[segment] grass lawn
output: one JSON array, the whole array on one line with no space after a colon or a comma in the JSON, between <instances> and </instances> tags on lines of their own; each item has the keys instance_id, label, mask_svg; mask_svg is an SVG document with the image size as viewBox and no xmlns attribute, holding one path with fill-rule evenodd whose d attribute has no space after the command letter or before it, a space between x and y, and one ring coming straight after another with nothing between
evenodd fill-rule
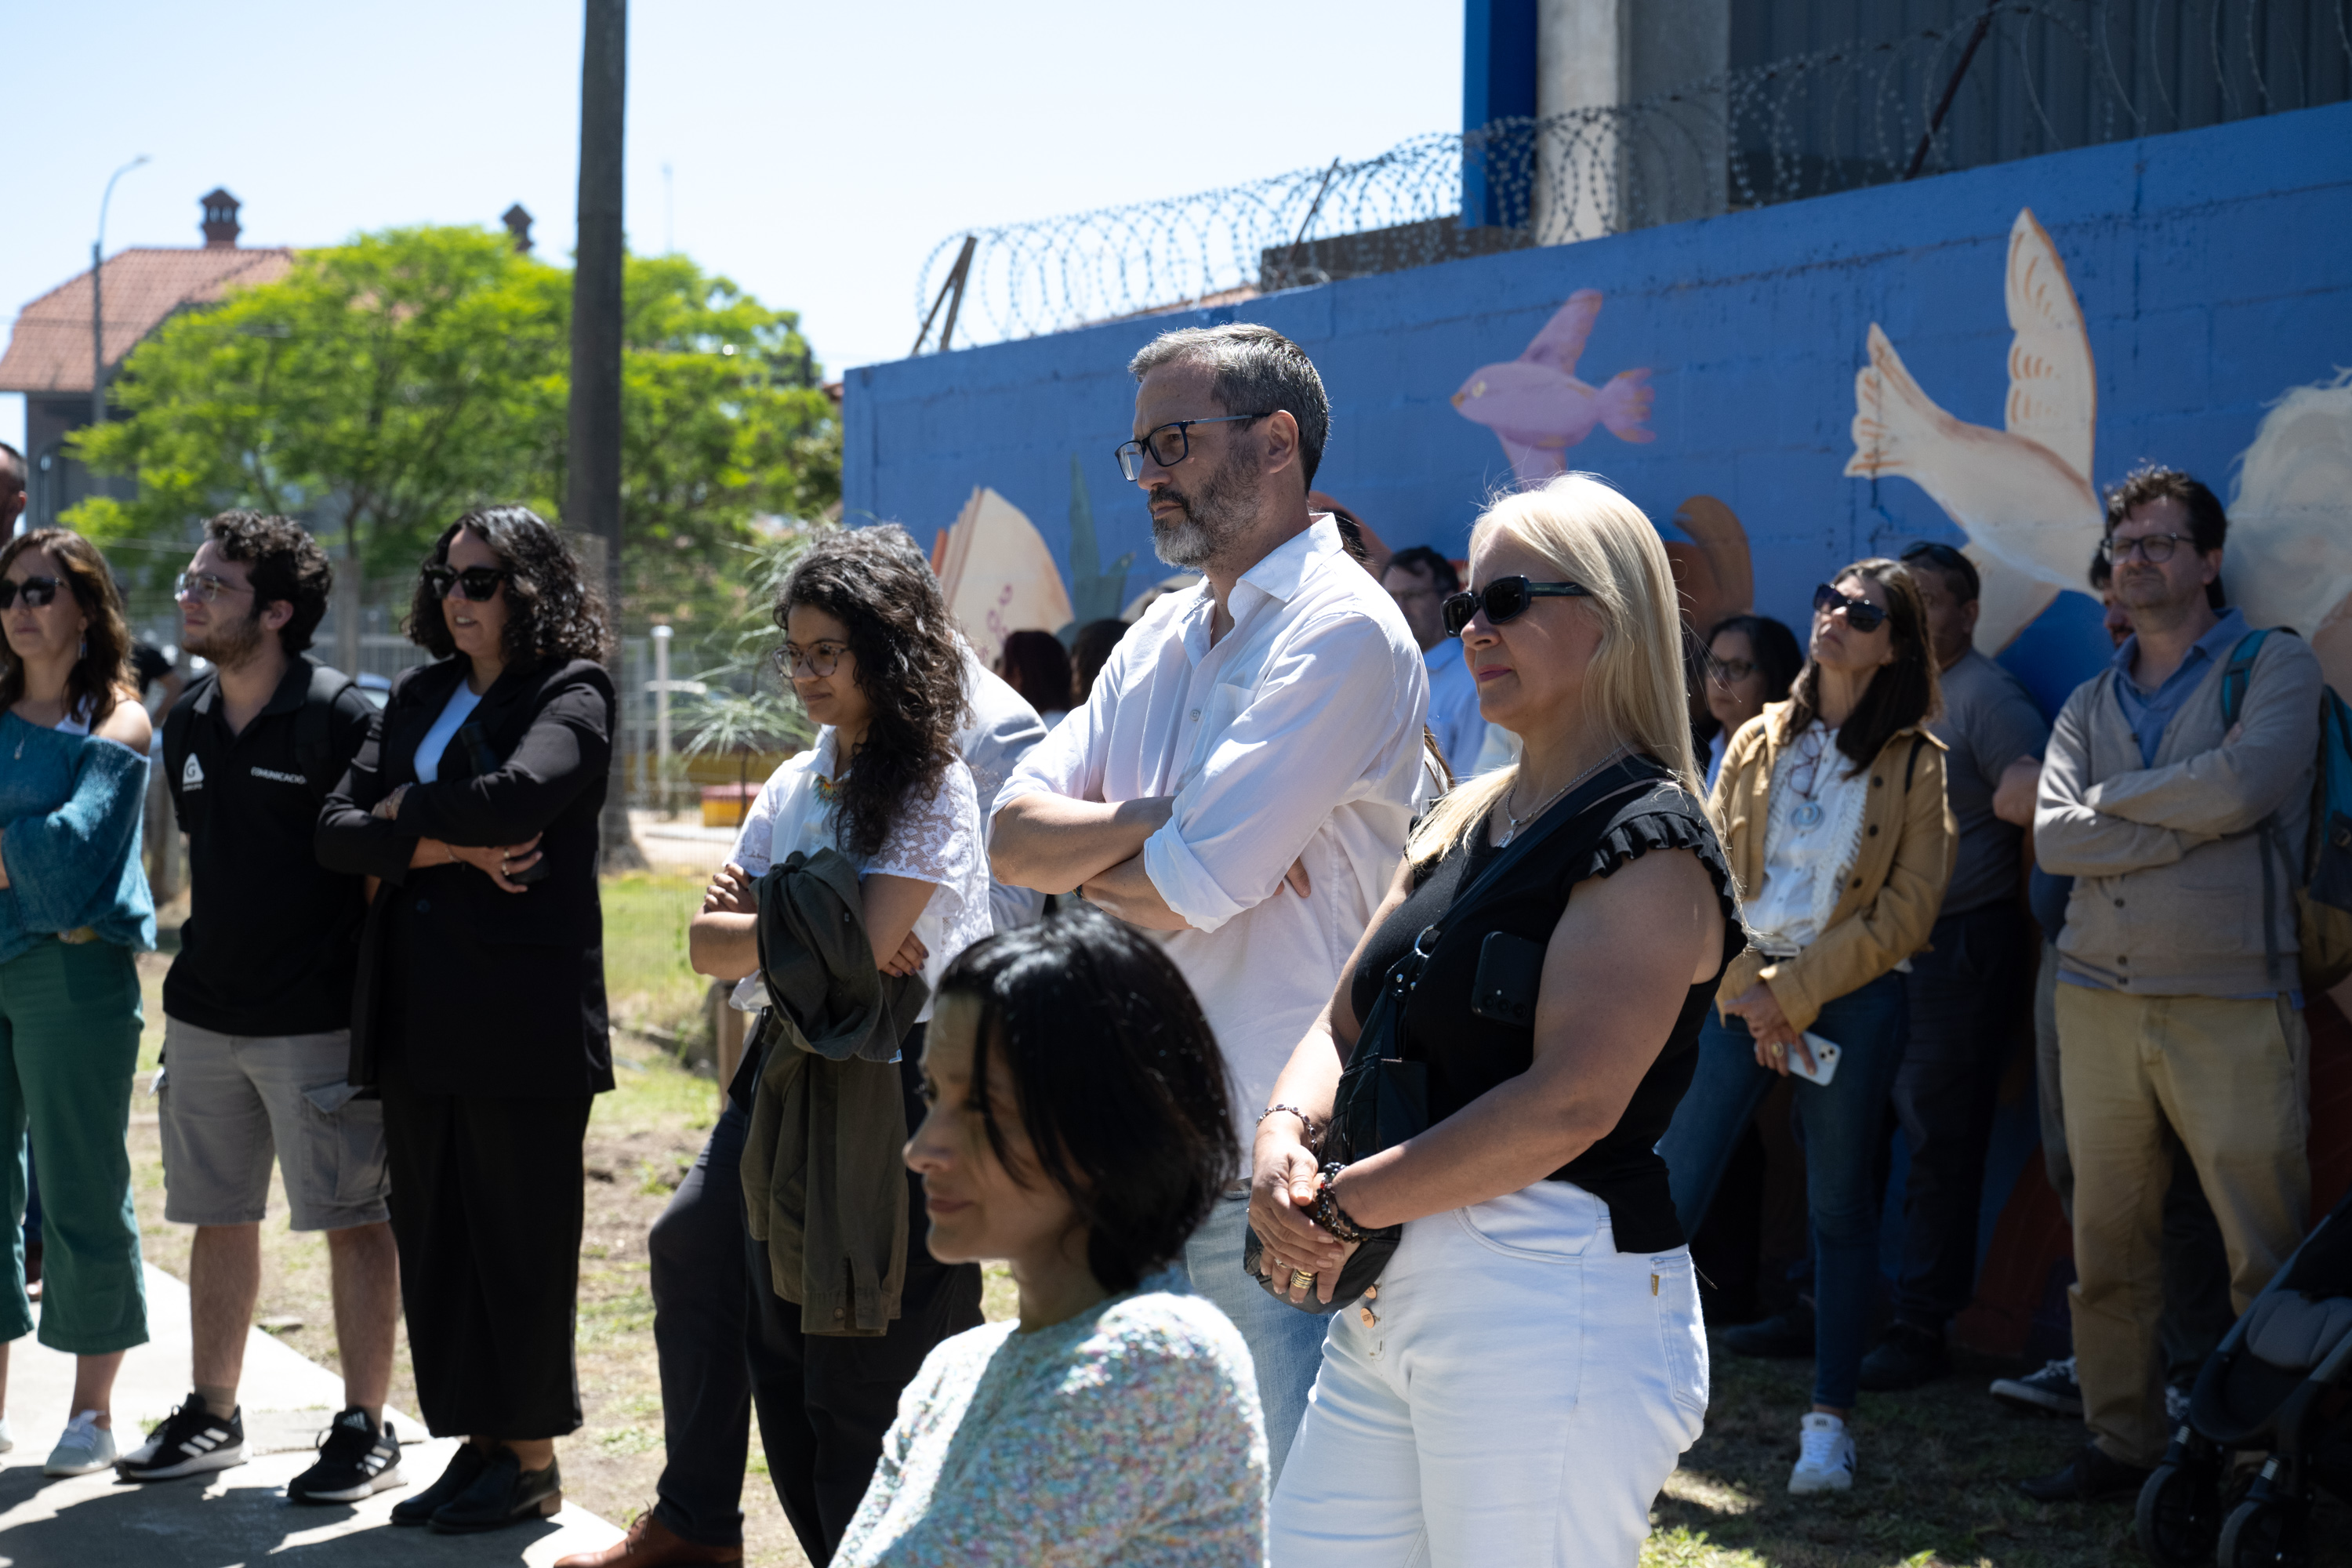
<instances>
[{"instance_id":1,"label":"grass lawn","mask_svg":"<svg viewBox=\"0 0 2352 1568\"><path fill-rule=\"evenodd\" d=\"M2014 1492L2015 1478L2055 1468L2081 1438L2078 1426L2008 1415L1983 1394L1985 1384L2008 1368L1963 1357L1960 1375L1907 1394L1866 1396L1855 1422L1863 1471L1852 1494L1796 1500L1784 1491L1810 1380L1810 1363L1733 1358L1717 1347L1707 1430L1658 1499L1643 1568L1925 1568L1943 1564L2025 1568L2141 1564L2127 1505L2039 1506ZM660 1390L652 1334L646 1233L698 1152L719 1110L719 1087L641 1029L671 1040L697 1034L705 984L686 967L684 929L700 897L698 879L641 874L605 881L606 971L614 1017L617 1089L597 1100L586 1142L587 1201L577 1333L585 1425L560 1447L569 1497L619 1523L650 1504L663 1459ZM313 1361L336 1365L324 1239L286 1231L282 1189L264 1226L263 1324ZM162 1040L160 987L184 906L164 914L164 951L142 960L149 1018L131 1136L135 1194L148 1258L184 1279L191 1232L165 1223L154 1101L142 1092ZM754 1428L744 1491L748 1562L757 1568L805 1568L768 1479ZM2325 1503L2315 1523L2314 1568L2352 1568L2352 1510ZM992 1321L1012 1315L1013 1286L1001 1268L989 1268L983 1305ZM395 1365L394 1405L415 1409L404 1339ZM166 1412L124 1410L125 1418L145 1424Z\"/></svg>"}]
</instances>

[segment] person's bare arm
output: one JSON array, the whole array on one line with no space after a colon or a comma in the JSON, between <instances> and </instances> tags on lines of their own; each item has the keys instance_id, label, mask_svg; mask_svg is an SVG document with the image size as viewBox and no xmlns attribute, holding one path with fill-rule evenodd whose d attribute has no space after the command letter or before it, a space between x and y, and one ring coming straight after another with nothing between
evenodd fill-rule
<instances>
[{"instance_id":1,"label":"person's bare arm","mask_svg":"<svg viewBox=\"0 0 2352 1568\"><path fill-rule=\"evenodd\" d=\"M2037 757L2020 757L2009 764L2000 776L1992 796L1991 806L1996 819L2029 829L2032 827L2042 764Z\"/></svg>"},{"instance_id":2,"label":"person's bare arm","mask_svg":"<svg viewBox=\"0 0 2352 1568\"><path fill-rule=\"evenodd\" d=\"M688 928L689 963L695 972L727 982L738 981L757 969L756 907L751 879L740 865L730 862L714 876L701 910ZM929 954L912 930L937 885L919 879L875 874L861 880L862 904L866 931L881 972L900 975L916 972Z\"/></svg>"},{"instance_id":3,"label":"person's bare arm","mask_svg":"<svg viewBox=\"0 0 2352 1568\"><path fill-rule=\"evenodd\" d=\"M1150 879L1142 856L1139 855L1085 882L1078 890L1088 901L1118 918L1145 929L1172 931L1188 929L1190 922L1169 907L1155 883ZM1301 857L1286 875L1285 884L1303 899L1311 893L1311 879Z\"/></svg>"},{"instance_id":4,"label":"person's bare arm","mask_svg":"<svg viewBox=\"0 0 2352 1568\"><path fill-rule=\"evenodd\" d=\"M1115 804L1082 800L1042 791L1012 800L994 815L989 848L992 874L1002 882L1049 893L1068 893L1140 854L1145 842L1170 819L1173 796L1142 797Z\"/></svg>"},{"instance_id":5,"label":"person's bare arm","mask_svg":"<svg viewBox=\"0 0 2352 1568\"><path fill-rule=\"evenodd\" d=\"M1673 1029L1690 989L1719 964L1725 917L1712 880L1694 854L1655 851L1578 886L1549 943L1538 1002L1531 1067L1421 1135L1350 1165L1335 1191L1345 1212L1364 1226L1381 1227L1520 1191L1579 1155L1614 1126Z\"/></svg>"}]
</instances>

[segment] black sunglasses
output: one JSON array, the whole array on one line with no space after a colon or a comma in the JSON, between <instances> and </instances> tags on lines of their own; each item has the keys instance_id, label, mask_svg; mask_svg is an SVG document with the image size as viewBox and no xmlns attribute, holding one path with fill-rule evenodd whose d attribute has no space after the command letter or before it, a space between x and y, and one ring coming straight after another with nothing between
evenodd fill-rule
<instances>
[{"instance_id":1,"label":"black sunglasses","mask_svg":"<svg viewBox=\"0 0 2352 1568\"><path fill-rule=\"evenodd\" d=\"M57 578L47 576L32 576L21 581L0 579L0 612L13 607L21 592L25 603L28 608L44 608L54 602L62 585Z\"/></svg>"},{"instance_id":2,"label":"black sunglasses","mask_svg":"<svg viewBox=\"0 0 2352 1568\"><path fill-rule=\"evenodd\" d=\"M1887 620L1888 612L1862 597L1848 597L1828 584L1818 584L1813 596L1813 607L1817 613L1844 612L1849 625L1855 632L1867 635L1876 629Z\"/></svg>"},{"instance_id":3,"label":"black sunglasses","mask_svg":"<svg viewBox=\"0 0 2352 1568\"><path fill-rule=\"evenodd\" d=\"M512 575L509 568L476 566L461 570L436 563L424 566L421 576L436 599L446 598L453 584L457 586L465 598L474 602L486 602L495 595L501 582Z\"/></svg>"},{"instance_id":4,"label":"black sunglasses","mask_svg":"<svg viewBox=\"0 0 2352 1568\"><path fill-rule=\"evenodd\" d=\"M1490 625L1504 625L1524 613L1535 598L1590 596L1590 589L1572 582L1536 583L1520 574L1494 580L1482 590L1458 592L1446 597L1442 607L1445 632L1448 637L1458 637L1483 606Z\"/></svg>"}]
</instances>

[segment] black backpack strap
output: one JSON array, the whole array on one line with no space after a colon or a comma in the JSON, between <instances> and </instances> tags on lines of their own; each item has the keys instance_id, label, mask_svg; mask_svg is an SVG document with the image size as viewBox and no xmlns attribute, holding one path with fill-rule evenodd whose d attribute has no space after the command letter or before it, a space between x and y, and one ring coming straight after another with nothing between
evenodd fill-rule
<instances>
[{"instance_id":1,"label":"black backpack strap","mask_svg":"<svg viewBox=\"0 0 2352 1568\"><path fill-rule=\"evenodd\" d=\"M298 763L313 795L322 801L339 781L340 773L333 753L332 722L334 707L344 691L357 683L352 679L330 667L314 663L304 701L297 715L295 739Z\"/></svg>"},{"instance_id":2,"label":"black backpack strap","mask_svg":"<svg viewBox=\"0 0 2352 1568\"><path fill-rule=\"evenodd\" d=\"M1904 788L1904 793L1907 795L1914 781L1918 756L1927 741L1926 736L1917 736L1915 740L1907 759Z\"/></svg>"}]
</instances>

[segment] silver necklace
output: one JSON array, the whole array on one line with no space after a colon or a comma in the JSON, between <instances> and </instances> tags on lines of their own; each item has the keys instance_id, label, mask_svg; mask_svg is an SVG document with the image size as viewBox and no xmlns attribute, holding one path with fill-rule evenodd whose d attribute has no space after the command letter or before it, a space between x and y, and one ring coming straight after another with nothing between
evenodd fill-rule
<instances>
[{"instance_id":1,"label":"silver necklace","mask_svg":"<svg viewBox=\"0 0 2352 1568\"><path fill-rule=\"evenodd\" d=\"M1801 750L1790 771L1790 785L1801 802L1790 813L1790 822L1801 830L1808 830L1820 824L1825 815L1823 805L1813 796L1820 786L1819 771L1827 748L1826 731L1819 728L1809 729L1800 742ZM1796 785L1795 775L1798 768L1805 769L1806 782L1802 787Z\"/></svg>"},{"instance_id":2,"label":"silver necklace","mask_svg":"<svg viewBox=\"0 0 2352 1568\"><path fill-rule=\"evenodd\" d=\"M1598 762L1556 791L1528 815L1528 821L1538 820L1546 810L1577 785L1599 772L1615 759L1623 750L1622 746L1614 748ZM1496 848L1508 846L1521 829L1524 821L1512 810L1510 800L1516 794L1516 780L1501 804L1508 822L1507 829L1496 842Z\"/></svg>"}]
</instances>

